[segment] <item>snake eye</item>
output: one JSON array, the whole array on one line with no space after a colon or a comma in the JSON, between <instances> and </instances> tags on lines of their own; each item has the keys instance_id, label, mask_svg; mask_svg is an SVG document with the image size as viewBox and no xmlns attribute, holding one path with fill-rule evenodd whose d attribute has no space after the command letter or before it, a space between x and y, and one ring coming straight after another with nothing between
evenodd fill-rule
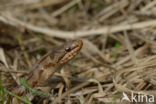
<instances>
[{"instance_id":1,"label":"snake eye","mask_svg":"<svg viewBox=\"0 0 156 104\"><path fill-rule=\"evenodd\" d=\"M67 47L69 48L65 48L65 50L66 52L70 52L71 50L71 48Z\"/></svg>"}]
</instances>

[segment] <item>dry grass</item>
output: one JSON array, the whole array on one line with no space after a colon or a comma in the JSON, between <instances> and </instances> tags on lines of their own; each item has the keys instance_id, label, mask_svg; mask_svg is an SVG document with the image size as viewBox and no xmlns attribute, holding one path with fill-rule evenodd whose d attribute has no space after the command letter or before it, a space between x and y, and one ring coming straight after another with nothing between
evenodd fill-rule
<instances>
[{"instance_id":1,"label":"dry grass","mask_svg":"<svg viewBox=\"0 0 156 104\"><path fill-rule=\"evenodd\" d=\"M51 96L39 102L42 104L55 104L58 102L82 104L87 104L108 103L108 102L116 104L121 100L123 92L130 94L131 92L150 95L156 95L156 70L155 72L156 64L156 18L156 0L70 0L24 0L20 2L17 0L2 0L0 3L0 67L1 78L0 85L0 95L3 96L0 100L0 102L4 103L10 99L3 89L5 85L7 89L15 81L20 84L19 77L23 74L29 72L37 60L38 60L55 46L59 45L65 42L65 41L78 38L83 40L84 46L80 54L60 71L56 73L56 76L61 76L64 80L65 83L51 83L54 87L51 92ZM76 77L76 83L74 83L74 77ZM47 102L49 100L52 102Z\"/></svg>"}]
</instances>

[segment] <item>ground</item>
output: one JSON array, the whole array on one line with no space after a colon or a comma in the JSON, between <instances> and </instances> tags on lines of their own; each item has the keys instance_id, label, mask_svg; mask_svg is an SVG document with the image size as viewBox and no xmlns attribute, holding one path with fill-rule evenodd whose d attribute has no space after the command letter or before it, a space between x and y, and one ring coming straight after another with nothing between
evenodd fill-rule
<instances>
[{"instance_id":1,"label":"ground","mask_svg":"<svg viewBox=\"0 0 156 104\"><path fill-rule=\"evenodd\" d=\"M155 99L149 98L156 95L156 70L155 72L156 64L156 1L154 0L19 0L2 0L0 3L0 73L1 77L0 84L0 102L3 104L10 101L14 97L24 99L22 96L17 96L8 89L15 85L13 83L17 82L21 83L19 80L26 76L33 68L37 61L41 59L44 55L53 49L53 48L63 44L68 41L78 39L82 40L84 45L79 54L52 77L54 80L48 83L51 85L52 89L48 97L37 95L33 101L25 100L28 103L32 102L35 104L37 100L39 104L43 104L58 103L56 102L83 104L112 103L116 104L119 103L143 103L153 101L151 104L156 102ZM138 98L132 100L132 94L138 96L136 97L149 95L139 102ZM121 102L121 99L126 96L131 101L125 100ZM59 77L59 81L55 80L54 77ZM34 95L30 93L29 97Z\"/></svg>"}]
</instances>

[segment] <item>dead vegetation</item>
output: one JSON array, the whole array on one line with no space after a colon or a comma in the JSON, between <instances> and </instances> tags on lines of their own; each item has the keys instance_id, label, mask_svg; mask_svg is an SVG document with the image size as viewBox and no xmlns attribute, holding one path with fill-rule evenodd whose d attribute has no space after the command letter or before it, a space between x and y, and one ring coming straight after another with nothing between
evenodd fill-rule
<instances>
[{"instance_id":1,"label":"dead vegetation","mask_svg":"<svg viewBox=\"0 0 156 104\"><path fill-rule=\"evenodd\" d=\"M63 67L61 71L54 74L59 77L59 82L54 83L56 80L49 82L53 88L50 95L46 98L42 97L36 98L33 103L48 104L55 104L59 102L67 104L73 103L80 104L112 103L116 104L121 101L123 92L130 94L131 92L150 95L156 95L156 52L156 0L19 0L0 0L0 7L0 68L1 77L0 86L0 102L3 103L10 100L9 95L16 96L5 90L12 85L13 81L19 83L20 76L29 72L36 62L38 60L55 46L62 44L67 40L78 39L82 39L84 43L83 49L79 55L67 65Z\"/></svg>"}]
</instances>

